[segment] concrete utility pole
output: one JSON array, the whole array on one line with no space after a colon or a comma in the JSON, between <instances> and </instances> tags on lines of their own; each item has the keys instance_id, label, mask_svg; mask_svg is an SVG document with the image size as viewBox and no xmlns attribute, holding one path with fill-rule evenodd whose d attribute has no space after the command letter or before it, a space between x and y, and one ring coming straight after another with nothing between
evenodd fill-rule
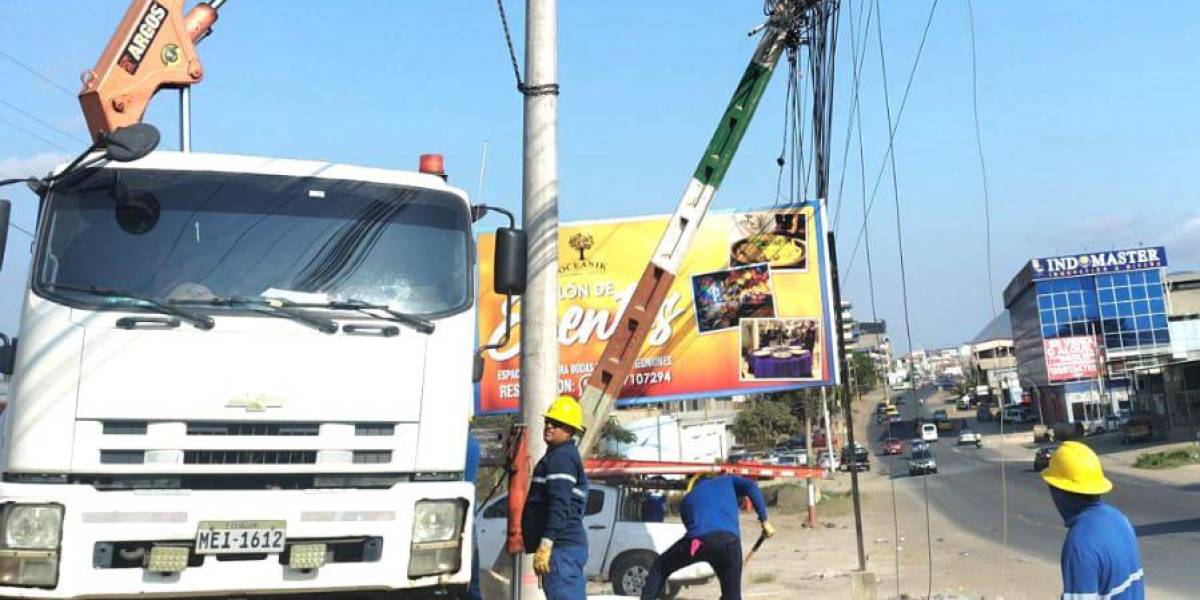
<instances>
[{"instance_id":1,"label":"concrete utility pole","mask_svg":"<svg viewBox=\"0 0 1200 600\"><path fill-rule=\"evenodd\" d=\"M557 29L556 0L527 0L524 105L523 226L528 235L528 280L521 307L521 407L528 437L529 459L537 460L545 453L546 447L541 435L543 427L541 415L558 394L557 285L558 184L557 115ZM512 585L515 598L529 600L544 598L532 566L532 555L522 554L515 557Z\"/></svg>"}]
</instances>

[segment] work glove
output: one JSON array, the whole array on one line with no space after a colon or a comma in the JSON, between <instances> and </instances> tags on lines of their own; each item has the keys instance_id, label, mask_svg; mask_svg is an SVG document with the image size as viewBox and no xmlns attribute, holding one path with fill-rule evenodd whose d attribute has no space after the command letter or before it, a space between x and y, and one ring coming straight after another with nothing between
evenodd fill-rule
<instances>
[{"instance_id":1,"label":"work glove","mask_svg":"<svg viewBox=\"0 0 1200 600\"><path fill-rule=\"evenodd\" d=\"M533 557L533 567L535 572L540 576L544 576L550 572L550 559L552 551L553 541L547 538L543 538Z\"/></svg>"},{"instance_id":2,"label":"work glove","mask_svg":"<svg viewBox=\"0 0 1200 600\"><path fill-rule=\"evenodd\" d=\"M775 528L767 521L761 521L762 534L767 538L775 537L776 532Z\"/></svg>"}]
</instances>

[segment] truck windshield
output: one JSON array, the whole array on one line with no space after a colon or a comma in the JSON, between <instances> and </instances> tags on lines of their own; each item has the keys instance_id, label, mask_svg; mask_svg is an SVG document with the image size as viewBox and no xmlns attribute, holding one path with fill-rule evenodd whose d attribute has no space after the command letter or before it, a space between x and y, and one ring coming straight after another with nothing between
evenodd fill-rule
<instances>
[{"instance_id":1,"label":"truck windshield","mask_svg":"<svg viewBox=\"0 0 1200 600\"><path fill-rule=\"evenodd\" d=\"M351 300L379 304L413 315L440 316L463 310L471 304L471 221L465 203L451 193L370 182L273 175L137 169L94 169L53 188L45 203L46 225L37 250L35 286L39 293L63 299L74 305L101 308L113 305L102 296L72 293L66 287L120 289L165 303L273 295L299 302L325 303Z\"/></svg>"}]
</instances>

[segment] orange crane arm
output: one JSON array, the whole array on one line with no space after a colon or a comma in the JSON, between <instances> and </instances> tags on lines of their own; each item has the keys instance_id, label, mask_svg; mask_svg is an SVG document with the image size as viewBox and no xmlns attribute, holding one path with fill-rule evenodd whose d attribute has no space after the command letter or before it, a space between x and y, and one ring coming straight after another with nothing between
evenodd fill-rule
<instances>
[{"instance_id":1,"label":"orange crane arm","mask_svg":"<svg viewBox=\"0 0 1200 600\"><path fill-rule=\"evenodd\" d=\"M95 67L83 74L83 86L79 99L92 139L97 142L103 134L112 132L119 128L140 122L153 95L161 88L183 88L199 82L203 76L203 70L194 45L208 35L217 18L217 9L225 0L197 4L185 16L183 9L184 0L133 0Z\"/></svg>"}]
</instances>

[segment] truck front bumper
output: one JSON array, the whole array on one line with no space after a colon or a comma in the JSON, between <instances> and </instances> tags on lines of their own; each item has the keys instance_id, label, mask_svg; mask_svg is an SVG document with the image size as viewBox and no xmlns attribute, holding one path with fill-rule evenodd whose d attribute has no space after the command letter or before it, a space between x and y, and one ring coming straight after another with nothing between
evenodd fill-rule
<instances>
[{"instance_id":1,"label":"truck front bumper","mask_svg":"<svg viewBox=\"0 0 1200 600\"><path fill-rule=\"evenodd\" d=\"M0 584L0 598L98 598L136 595L145 597L240 596L250 594L410 590L464 587L470 580L471 514L472 484L459 481L399 483L389 489L241 490L196 491L184 490L100 491L88 485L0 483L0 503L60 504L64 507L57 582L53 587L33 588ZM326 563L315 569L293 569L282 554L200 556L193 552L199 521L252 521L286 521L286 540L327 545ZM415 578L408 577L415 505L420 500L444 500L468 502L456 572ZM189 548L188 567L173 573L154 572L141 566L133 548L146 543Z\"/></svg>"}]
</instances>

